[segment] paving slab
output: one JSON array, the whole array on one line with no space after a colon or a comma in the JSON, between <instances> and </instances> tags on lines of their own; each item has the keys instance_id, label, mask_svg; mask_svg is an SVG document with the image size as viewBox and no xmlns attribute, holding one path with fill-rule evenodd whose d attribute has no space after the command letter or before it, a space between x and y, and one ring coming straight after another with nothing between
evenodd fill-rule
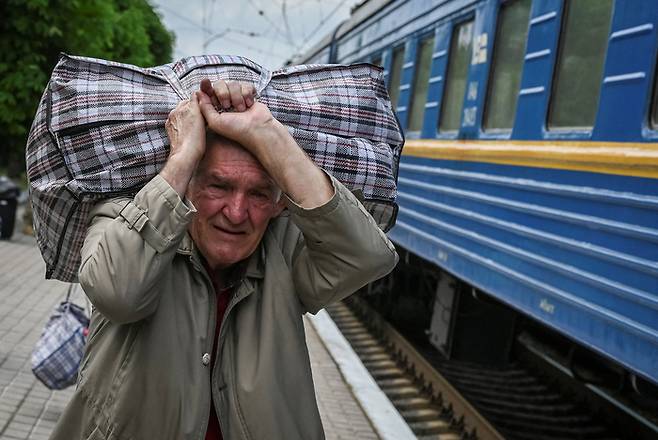
<instances>
[{"instance_id":1,"label":"paving slab","mask_svg":"<svg viewBox=\"0 0 658 440\"><path fill-rule=\"evenodd\" d=\"M46 426L52 429L52 419L60 415L65 405L72 395L73 390L51 391L35 378L30 369L30 354L51 312L57 304L66 297L67 283L44 279L45 267L35 243L34 238L17 233L11 241L0 241L0 439L33 439L46 438L40 428Z\"/></svg>"},{"instance_id":2,"label":"paving slab","mask_svg":"<svg viewBox=\"0 0 658 440\"><path fill-rule=\"evenodd\" d=\"M304 318L307 342L310 356L317 401L327 440L359 439L380 439L354 395L350 386L346 382L335 361L318 335L316 330L307 317Z\"/></svg>"}]
</instances>

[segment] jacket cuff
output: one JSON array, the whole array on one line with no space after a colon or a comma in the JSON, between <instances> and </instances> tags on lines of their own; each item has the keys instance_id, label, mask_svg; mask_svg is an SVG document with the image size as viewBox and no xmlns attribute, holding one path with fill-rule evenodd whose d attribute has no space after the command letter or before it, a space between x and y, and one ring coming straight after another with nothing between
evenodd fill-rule
<instances>
[{"instance_id":1,"label":"jacket cuff","mask_svg":"<svg viewBox=\"0 0 658 440\"><path fill-rule=\"evenodd\" d=\"M369 228L375 231L382 243L384 243L390 252L395 253L395 247L368 212L359 199L358 194L354 194L335 178L327 173L331 180L335 192L332 198L322 206L310 209L305 209L288 198L288 206L293 220L302 231L307 238L316 237L318 243L322 241L322 236L326 236L329 231L337 230L345 225L351 225L355 226L361 222L355 223L354 213L360 212L363 222L369 224ZM308 242L307 245L314 246Z\"/></svg>"},{"instance_id":2,"label":"jacket cuff","mask_svg":"<svg viewBox=\"0 0 658 440\"><path fill-rule=\"evenodd\" d=\"M196 212L195 207L188 201L182 200L176 192L162 176L157 175L136 194L133 200L126 202L119 215L126 221L128 228L135 229L147 243L160 253L165 251L172 246L177 246L186 232L188 225Z\"/></svg>"}]
</instances>

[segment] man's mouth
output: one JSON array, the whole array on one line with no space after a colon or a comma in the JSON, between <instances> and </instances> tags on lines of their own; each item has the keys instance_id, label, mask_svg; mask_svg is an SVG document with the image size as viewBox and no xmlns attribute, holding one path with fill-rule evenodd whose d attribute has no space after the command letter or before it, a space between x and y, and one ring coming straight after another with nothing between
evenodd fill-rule
<instances>
[{"instance_id":1,"label":"man's mouth","mask_svg":"<svg viewBox=\"0 0 658 440\"><path fill-rule=\"evenodd\" d=\"M215 225L213 225L214 228L226 234L235 235L242 235L246 233L243 231L230 229Z\"/></svg>"}]
</instances>

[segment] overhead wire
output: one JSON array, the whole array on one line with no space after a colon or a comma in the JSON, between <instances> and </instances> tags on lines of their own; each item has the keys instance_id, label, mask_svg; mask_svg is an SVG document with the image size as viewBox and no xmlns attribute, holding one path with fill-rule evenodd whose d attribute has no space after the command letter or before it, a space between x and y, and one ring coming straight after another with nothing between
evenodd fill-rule
<instances>
[{"instance_id":1,"label":"overhead wire","mask_svg":"<svg viewBox=\"0 0 658 440\"><path fill-rule=\"evenodd\" d=\"M212 29L203 24L201 25L193 20L180 14L174 10L163 5L158 5L156 6L161 7L180 19L185 21L191 24L195 25L195 28L212 33L216 32L216 29ZM224 31L228 31L232 33L236 33L251 37L259 37L262 35L256 32L241 29L237 29L228 27L225 27L220 30Z\"/></svg>"},{"instance_id":2,"label":"overhead wire","mask_svg":"<svg viewBox=\"0 0 658 440\"><path fill-rule=\"evenodd\" d=\"M304 42L301 47L292 57L294 57L301 54L302 50L309 45L310 40L309 39L312 35L316 34L324 25L348 0L341 0L336 6L326 17L322 18L316 27L308 34L303 37Z\"/></svg>"},{"instance_id":3,"label":"overhead wire","mask_svg":"<svg viewBox=\"0 0 658 440\"><path fill-rule=\"evenodd\" d=\"M273 55L282 59L286 59L286 55L285 55L278 53L268 52L264 50L247 44L243 42L239 41L227 36L224 36L223 39L240 45L246 48L255 52L271 56Z\"/></svg>"},{"instance_id":4,"label":"overhead wire","mask_svg":"<svg viewBox=\"0 0 658 440\"><path fill-rule=\"evenodd\" d=\"M305 35L300 39L294 38L290 17L290 11L303 5L303 1L295 3L289 0L280 0L276 2L281 6L280 10L282 19L276 20L284 25L283 30L267 12L260 7L255 0L248 0L248 5L262 17L270 27L265 31L257 32L227 27L223 27L219 29L212 29L213 17L215 12L216 0L202 0L202 9L203 13L202 24L181 14L177 11L168 6L154 2L156 6L166 11L179 19L191 24L196 28L204 32L204 41L212 40L215 36L219 37L257 53L280 58L284 60L293 58L301 54L311 41L310 40L349 0L341 0L325 17L321 6L322 0L318 0L318 8L320 12L320 20L311 32L306 33L306 28L304 25L301 34ZM268 50L250 45L239 39L229 37L224 34L229 32L255 38L263 39L267 38L269 42ZM291 48L293 53L285 55L273 51L275 40Z\"/></svg>"},{"instance_id":5,"label":"overhead wire","mask_svg":"<svg viewBox=\"0 0 658 440\"><path fill-rule=\"evenodd\" d=\"M281 11L284 25L288 39L293 45L295 49L295 50L299 50L299 46L298 45L294 43L290 26L286 9L286 0L283 0L282 4L281 5Z\"/></svg>"},{"instance_id":6,"label":"overhead wire","mask_svg":"<svg viewBox=\"0 0 658 440\"><path fill-rule=\"evenodd\" d=\"M269 41L269 45L267 51L263 51L266 53L271 55L273 52L274 46L277 41L281 41L276 38L272 38L272 34L274 29L272 25L269 25L269 27L261 33L261 38L266 39Z\"/></svg>"},{"instance_id":7,"label":"overhead wire","mask_svg":"<svg viewBox=\"0 0 658 440\"><path fill-rule=\"evenodd\" d=\"M204 30L205 27L201 24L201 25L197 22L179 13L175 10L164 5L158 3L156 6L163 9L167 11L171 14L182 20L194 25L199 29Z\"/></svg>"},{"instance_id":8,"label":"overhead wire","mask_svg":"<svg viewBox=\"0 0 658 440\"><path fill-rule=\"evenodd\" d=\"M290 37L286 35L286 33L279 28L269 17L264 10L259 7L255 4L254 0L248 0L248 2L255 11L265 20L271 25L272 25L276 32L285 39L290 46L294 47L294 44Z\"/></svg>"},{"instance_id":9,"label":"overhead wire","mask_svg":"<svg viewBox=\"0 0 658 440\"><path fill-rule=\"evenodd\" d=\"M209 15L209 19L208 17L209 22L212 22L214 17L213 18L215 10L216 0L210 0Z\"/></svg>"},{"instance_id":10,"label":"overhead wire","mask_svg":"<svg viewBox=\"0 0 658 440\"><path fill-rule=\"evenodd\" d=\"M341 0L338 4L327 16L320 20L318 24L315 29L308 34L304 36L303 41L307 41L310 36L315 34L337 11L348 1L346 0Z\"/></svg>"},{"instance_id":11,"label":"overhead wire","mask_svg":"<svg viewBox=\"0 0 658 440\"><path fill-rule=\"evenodd\" d=\"M275 43L275 40L273 39L271 39L270 44L268 50L270 53L274 50L273 49ZM268 31L272 29L271 27Z\"/></svg>"},{"instance_id":12,"label":"overhead wire","mask_svg":"<svg viewBox=\"0 0 658 440\"><path fill-rule=\"evenodd\" d=\"M211 34L210 28L208 24L209 22L209 9L208 0L202 0L202 26L203 38L205 42L210 38Z\"/></svg>"}]
</instances>

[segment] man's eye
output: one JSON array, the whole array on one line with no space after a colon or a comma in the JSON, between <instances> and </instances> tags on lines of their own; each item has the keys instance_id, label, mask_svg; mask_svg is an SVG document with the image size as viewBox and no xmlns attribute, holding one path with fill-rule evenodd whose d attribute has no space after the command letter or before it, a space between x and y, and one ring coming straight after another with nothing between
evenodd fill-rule
<instances>
[{"instance_id":1,"label":"man's eye","mask_svg":"<svg viewBox=\"0 0 658 440\"><path fill-rule=\"evenodd\" d=\"M252 192L252 196L258 199L259 200L269 200L270 198L269 194L265 192L261 192L255 191L257 192Z\"/></svg>"}]
</instances>

